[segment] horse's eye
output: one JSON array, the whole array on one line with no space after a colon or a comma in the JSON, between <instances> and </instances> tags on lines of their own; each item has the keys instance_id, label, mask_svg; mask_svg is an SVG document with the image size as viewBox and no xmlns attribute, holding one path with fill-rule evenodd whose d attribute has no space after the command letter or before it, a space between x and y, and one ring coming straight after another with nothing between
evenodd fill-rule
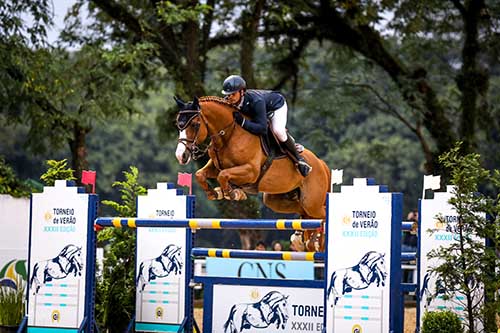
<instances>
[{"instance_id":1,"label":"horse's eye","mask_svg":"<svg viewBox=\"0 0 500 333\"><path fill-rule=\"evenodd\" d=\"M191 127L192 126L195 130L198 130L200 127L200 123L192 123Z\"/></svg>"}]
</instances>

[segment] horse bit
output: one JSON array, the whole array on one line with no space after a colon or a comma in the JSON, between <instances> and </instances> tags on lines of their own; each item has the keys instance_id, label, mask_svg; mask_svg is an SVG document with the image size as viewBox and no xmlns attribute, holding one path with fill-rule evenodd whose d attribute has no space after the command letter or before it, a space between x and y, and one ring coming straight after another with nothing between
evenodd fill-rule
<instances>
[{"instance_id":1,"label":"horse bit","mask_svg":"<svg viewBox=\"0 0 500 333\"><path fill-rule=\"evenodd\" d=\"M209 127L207 121L201 112L201 108L197 110L183 110L179 111L177 117L176 122L176 126L179 131L185 130L196 117L200 117L203 121L207 130L207 135L210 139L210 142L203 147L200 147L203 143L197 143L198 139L200 127L199 123L195 124L195 135L194 139L183 138L179 138L178 142L183 144L189 152L192 159L196 160L207 153L208 149L211 147L213 140L219 137L226 135L227 131L231 126L233 127L237 124L234 120L225 128L220 130L217 134L213 135L209 135ZM180 122L179 119L183 114L191 114L185 123Z\"/></svg>"}]
</instances>

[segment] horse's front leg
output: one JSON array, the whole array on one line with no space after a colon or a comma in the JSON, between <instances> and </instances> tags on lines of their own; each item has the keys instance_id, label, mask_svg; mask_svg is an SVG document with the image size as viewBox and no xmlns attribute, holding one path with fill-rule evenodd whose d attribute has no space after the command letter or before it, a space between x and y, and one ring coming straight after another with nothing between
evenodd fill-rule
<instances>
[{"instance_id":1,"label":"horse's front leg","mask_svg":"<svg viewBox=\"0 0 500 333\"><path fill-rule=\"evenodd\" d=\"M209 183L208 185L207 179L214 179L218 177L219 171L214 165L212 160L210 159L203 168L199 169L195 174L196 179L199 184L206 194L209 200L219 200L223 199L222 193L217 193L214 189L210 188Z\"/></svg>"},{"instance_id":2,"label":"horse's front leg","mask_svg":"<svg viewBox=\"0 0 500 333\"><path fill-rule=\"evenodd\" d=\"M240 189L232 189L229 183L240 185L253 183L257 180L260 170L254 166L250 164L243 164L245 165L236 166L231 168L225 169L220 171L217 177L217 181L218 181L225 197L231 200L244 200L247 198L245 192Z\"/></svg>"}]
</instances>

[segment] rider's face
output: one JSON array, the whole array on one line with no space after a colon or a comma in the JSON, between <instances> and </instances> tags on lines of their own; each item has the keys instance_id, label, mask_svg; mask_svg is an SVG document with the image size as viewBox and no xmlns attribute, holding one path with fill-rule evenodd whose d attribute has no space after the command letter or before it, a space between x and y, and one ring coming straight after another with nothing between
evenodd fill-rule
<instances>
[{"instance_id":1,"label":"rider's face","mask_svg":"<svg viewBox=\"0 0 500 333\"><path fill-rule=\"evenodd\" d=\"M232 104L237 104L239 103L241 98L243 94L243 89L232 94L226 96L226 99Z\"/></svg>"}]
</instances>

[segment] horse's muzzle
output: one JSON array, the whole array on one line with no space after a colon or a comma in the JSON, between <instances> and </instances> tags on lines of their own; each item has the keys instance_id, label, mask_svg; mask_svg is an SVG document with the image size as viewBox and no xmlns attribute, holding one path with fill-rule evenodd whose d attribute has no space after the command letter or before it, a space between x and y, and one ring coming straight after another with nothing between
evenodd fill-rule
<instances>
[{"instance_id":1,"label":"horse's muzzle","mask_svg":"<svg viewBox=\"0 0 500 333\"><path fill-rule=\"evenodd\" d=\"M176 150L176 157L179 163L179 164L184 165L188 164L191 158L191 154L189 150L186 146L185 144L180 142Z\"/></svg>"}]
</instances>

